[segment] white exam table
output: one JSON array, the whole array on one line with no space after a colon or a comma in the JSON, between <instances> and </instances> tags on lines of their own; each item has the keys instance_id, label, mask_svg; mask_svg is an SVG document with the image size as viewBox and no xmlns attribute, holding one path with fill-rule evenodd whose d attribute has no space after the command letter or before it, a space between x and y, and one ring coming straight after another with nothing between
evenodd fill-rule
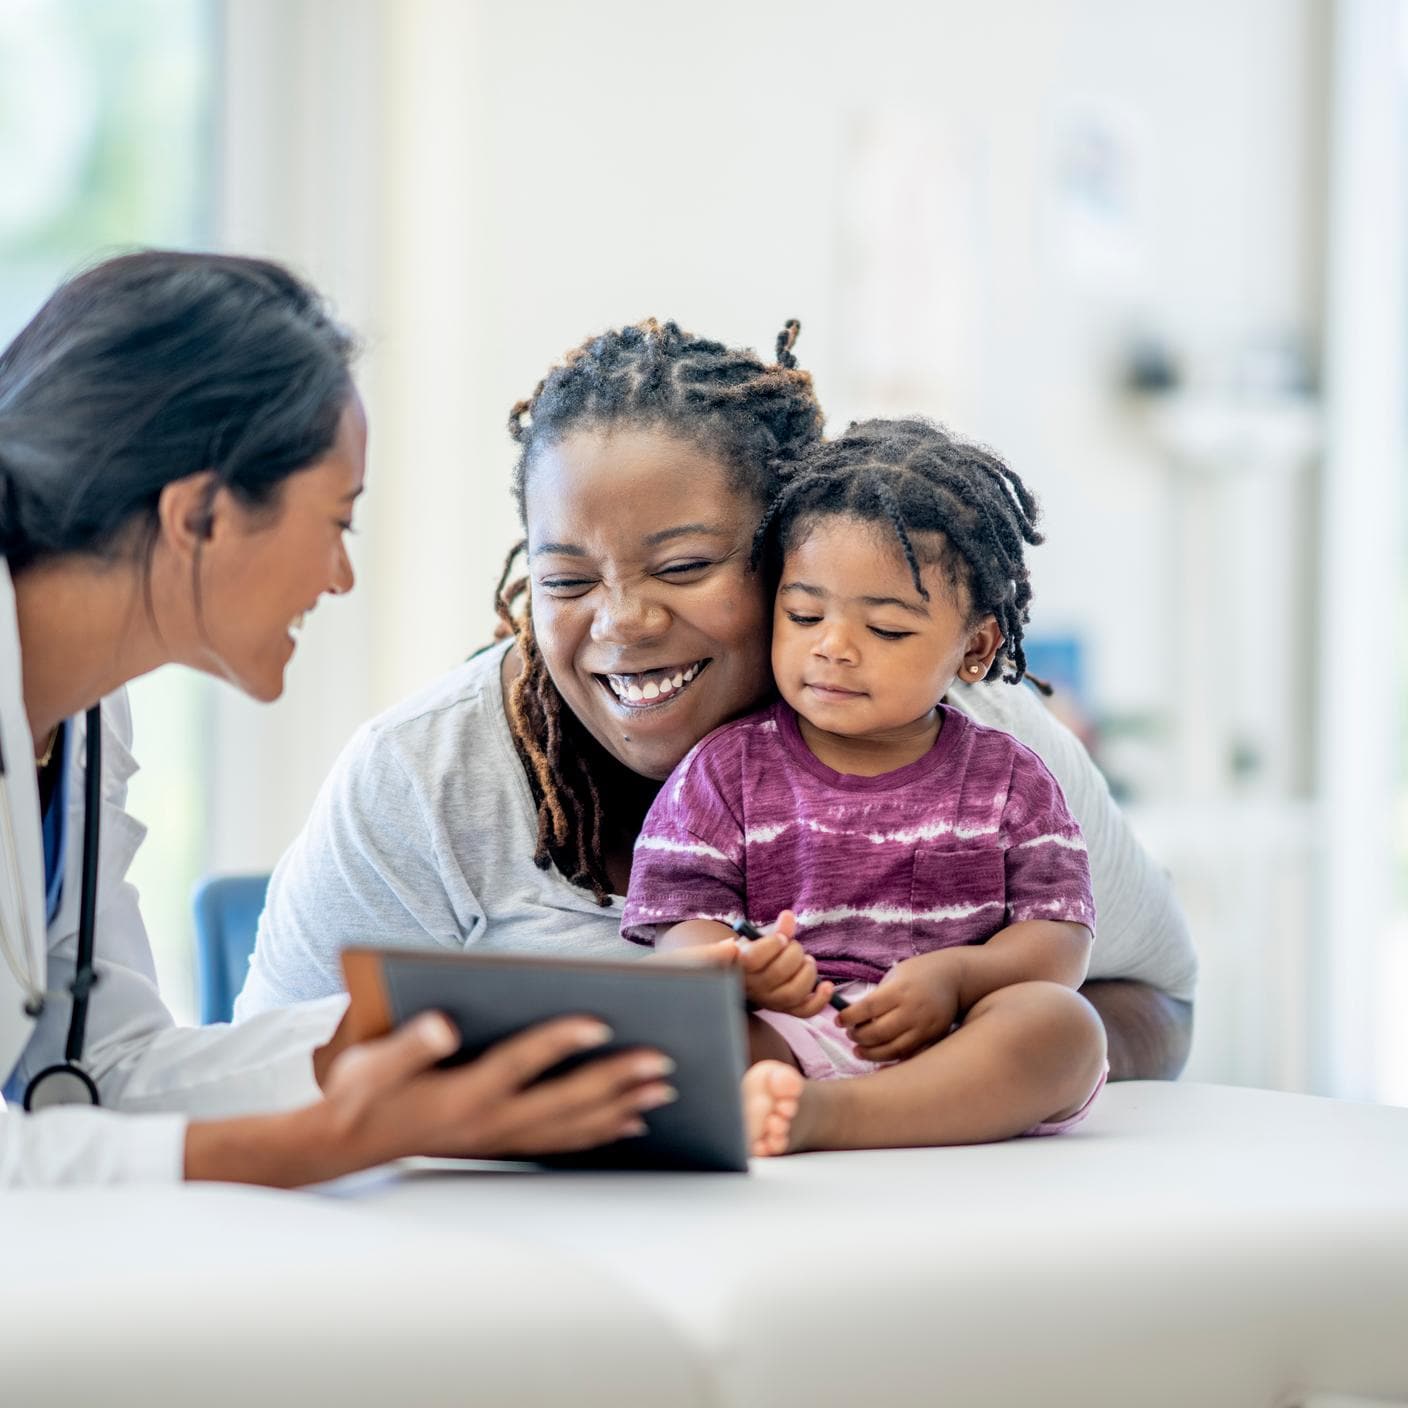
<instances>
[{"instance_id":1,"label":"white exam table","mask_svg":"<svg viewBox=\"0 0 1408 1408\"><path fill-rule=\"evenodd\" d=\"M397 1168L296 1195L227 1187L6 1194L0 1201L0 1404L29 1405L302 1404L841 1405L880 1408L918 1403L1274 1407L1408 1401L1408 1111L1214 1086L1137 1083L1109 1087L1086 1125L1069 1136L961 1149L815 1155L757 1163L751 1176L563 1174L503 1166Z\"/></svg>"}]
</instances>

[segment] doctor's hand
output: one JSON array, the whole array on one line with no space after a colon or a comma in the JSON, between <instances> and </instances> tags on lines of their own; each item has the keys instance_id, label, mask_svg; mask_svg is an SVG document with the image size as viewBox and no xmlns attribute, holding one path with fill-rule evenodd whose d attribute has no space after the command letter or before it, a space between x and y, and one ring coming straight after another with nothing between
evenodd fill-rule
<instances>
[{"instance_id":1,"label":"doctor's hand","mask_svg":"<svg viewBox=\"0 0 1408 1408\"><path fill-rule=\"evenodd\" d=\"M724 937L710 936L703 940L666 947L658 947L639 961L644 963L722 968L736 966L739 958L738 939L724 925L714 925L711 921L692 921L691 928L697 923L702 929L706 924L709 929L721 931ZM681 930L686 926L675 926Z\"/></svg>"},{"instance_id":2,"label":"doctor's hand","mask_svg":"<svg viewBox=\"0 0 1408 1408\"><path fill-rule=\"evenodd\" d=\"M507 1039L465 1065L442 1071L435 1064L458 1049L458 1034L442 1014L425 1014L389 1035L345 1047L327 1068L322 1101L291 1113L190 1124L185 1140L185 1177L289 1186L321 1181L411 1155L496 1158L576 1151L645 1132L643 1114L676 1098L666 1079L674 1066L660 1053L642 1049L612 1054L535 1085L536 1079L563 1059L601 1047L612 1035L601 1023L585 1017L561 1018Z\"/></svg>"},{"instance_id":3,"label":"doctor's hand","mask_svg":"<svg viewBox=\"0 0 1408 1408\"><path fill-rule=\"evenodd\" d=\"M459 1038L452 1024L441 1014L425 1014L391 1035L351 1047L337 1057L329 1071L325 1097L332 1128L352 1145L388 1159L413 1153L485 1158L574 1151L645 1132L642 1113L675 1099L675 1092L664 1080L674 1067L662 1054L639 1048L587 1063L566 1074L535 1085L540 1075L566 1058L592 1050L610 1040L611 1030L591 1018L561 1018L504 1040L473 1061L449 1070L433 1069L436 1062L457 1050Z\"/></svg>"}]
</instances>

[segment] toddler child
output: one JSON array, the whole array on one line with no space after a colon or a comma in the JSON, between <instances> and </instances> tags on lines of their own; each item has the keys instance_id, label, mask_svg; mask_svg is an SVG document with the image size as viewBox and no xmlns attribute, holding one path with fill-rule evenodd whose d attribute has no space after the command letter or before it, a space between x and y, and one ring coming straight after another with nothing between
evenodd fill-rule
<instances>
[{"instance_id":1,"label":"toddler child","mask_svg":"<svg viewBox=\"0 0 1408 1408\"><path fill-rule=\"evenodd\" d=\"M1009 735L976 724L941 701L954 680L1021 682L1026 668L1021 640L1031 594L1023 544L1038 544L1035 502L1018 476L993 455L923 420L864 422L810 453L764 514L753 557L777 575L772 662L780 699L763 711L715 730L688 754L659 792L636 846L622 933L662 949L718 942L739 921L771 926L740 953L749 1004L753 1063L743 1087L751 1152L963 1143L1061 1131L1084 1117L1106 1077L1105 1041L1100 1019L1076 991L1086 973L1095 920L1085 845L1055 781L1038 758Z\"/></svg>"}]
</instances>

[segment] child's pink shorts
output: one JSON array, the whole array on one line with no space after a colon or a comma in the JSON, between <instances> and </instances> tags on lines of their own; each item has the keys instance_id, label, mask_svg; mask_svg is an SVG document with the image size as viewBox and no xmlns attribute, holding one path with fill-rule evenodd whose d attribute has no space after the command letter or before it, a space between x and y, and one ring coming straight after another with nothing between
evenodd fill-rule
<instances>
[{"instance_id":1,"label":"child's pink shorts","mask_svg":"<svg viewBox=\"0 0 1408 1408\"><path fill-rule=\"evenodd\" d=\"M875 1063L861 1056L846 1030L840 1023L837 1011L829 1005L816 1015L806 1019L763 1009L754 1013L781 1035L808 1079L817 1080L841 1079L873 1072L893 1063ZM1040 1123L1025 1131L1023 1137L1058 1134L1073 1128L1085 1119L1109 1076L1107 1063L1090 1095L1077 1111L1062 1120ZM851 1003L874 990L875 984L857 981L839 986L837 991Z\"/></svg>"}]
</instances>

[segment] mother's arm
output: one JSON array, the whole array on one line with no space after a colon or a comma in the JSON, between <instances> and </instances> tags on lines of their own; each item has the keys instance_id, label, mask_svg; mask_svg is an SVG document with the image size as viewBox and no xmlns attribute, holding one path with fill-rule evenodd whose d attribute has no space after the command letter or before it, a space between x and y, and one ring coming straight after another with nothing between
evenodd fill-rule
<instances>
[{"instance_id":1,"label":"mother's arm","mask_svg":"<svg viewBox=\"0 0 1408 1408\"><path fill-rule=\"evenodd\" d=\"M1193 1002L1175 998L1144 982L1115 979L1089 980L1080 990L1098 1012L1106 1028L1111 1079L1176 1079L1186 1063L1191 1045L1193 1021Z\"/></svg>"},{"instance_id":2,"label":"mother's arm","mask_svg":"<svg viewBox=\"0 0 1408 1408\"><path fill-rule=\"evenodd\" d=\"M1100 1013L1107 1029L1112 1079L1173 1079L1182 1070L1190 1046L1197 963L1185 917L1167 875L1139 843L1082 743L1054 716L1030 687L999 683L955 686L949 700L981 723L1006 730L1038 754L1060 783L1066 802L1081 827L1088 848L1097 915L1089 977L1082 991Z\"/></svg>"}]
</instances>

